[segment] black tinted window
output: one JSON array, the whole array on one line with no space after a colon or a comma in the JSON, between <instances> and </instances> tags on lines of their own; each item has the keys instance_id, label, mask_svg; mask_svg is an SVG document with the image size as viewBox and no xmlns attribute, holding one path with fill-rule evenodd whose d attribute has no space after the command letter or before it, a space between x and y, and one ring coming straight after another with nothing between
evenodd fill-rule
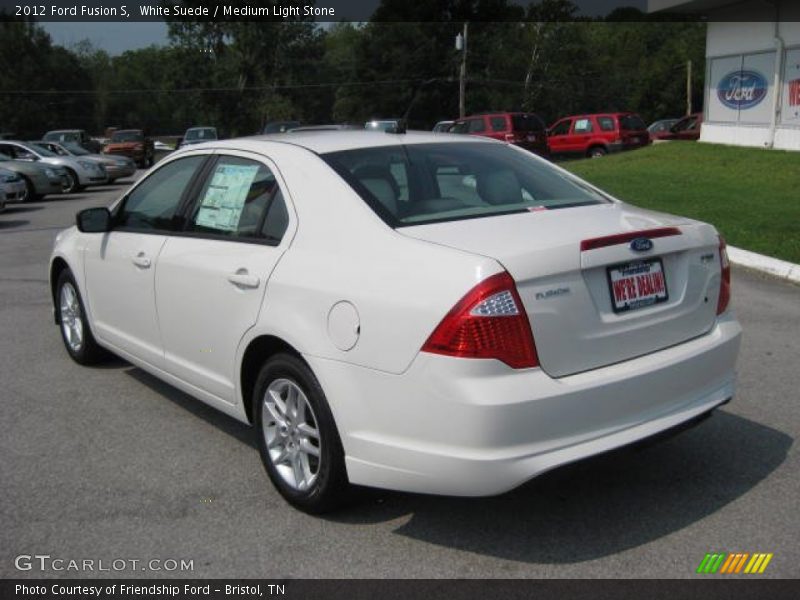
<instances>
[{"instance_id":1,"label":"black tinted window","mask_svg":"<svg viewBox=\"0 0 800 600\"><path fill-rule=\"evenodd\" d=\"M512 115L512 127L514 131L518 131L529 132L527 131L539 132L544 131L546 128L542 120L536 114L521 114L517 115Z\"/></svg>"},{"instance_id":2,"label":"black tinted window","mask_svg":"<svg viewBox=\"0 0 800 600\"><path fill-rule=\"evenodd\" d=\"M468 131L471 133L476 133L485 132L486 128L483 118L479 118L475 119L471 119L467 121L468 125Z\"/></svg>"},{"instance_id":3,"label":"black tinted window","mask_svg":"<svg viewBox=\"0 0 800 600\"><path fill-rule=\"evenodd\" d=\"M194 174L205 159L205 156L193 156L174 161L160 168L150 175L138 186L128 196L116 220L117 226L131 229L169 231L178 228L174 218L184 193Z\"/></svg>"},{"instance_id":4,"label":"black tinted window","mask_svg":"<svg viewBox=\"0 0 800 600\"><path fill-rule=\"evenodd\" d=\"M560 135L566 135L569 133L572 121L568 119L560 122L555 125L549 134L553 136Z\"/></svg>"},{"instance_id":5,"label":"black tinted window","mask_svg":"<svg viewBox=\"0 0 800 600\"><path fill-rule=\"evenodd\" d=\"M604 131L615 131L615 123L613 118L608 116L604 116L602 117L598 117L597 119L600 129Z\"/></svg>"},{"instance_id":6,"label":"black tinted window","mask_svg":"<svg viewBox=\"0 0 800 600\"><path fill-rule=\"evenodd\" d=\"M490 124L492 131L497 132L501 132L506 130L506 118L502 116L495 116L490 118Z\"/></svg>"},{"instance_id":7,"label":"black tinted window","mask_svg":"<svg viewBox=\"0 0 800 600\"><path fill-rule=\"evenodd\" d=\"M637 115L624 115L619 118L620 128L626 130L642 130L646 129L646 126L642 119Z\"/></svg>"}]
</instances>

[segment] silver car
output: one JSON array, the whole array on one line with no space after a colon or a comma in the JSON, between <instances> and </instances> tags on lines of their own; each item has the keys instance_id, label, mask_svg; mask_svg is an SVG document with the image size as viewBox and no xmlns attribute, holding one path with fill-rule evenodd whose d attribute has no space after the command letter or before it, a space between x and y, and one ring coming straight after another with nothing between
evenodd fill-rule
<instances>
[{"instance_id":1,"label":"silver car","mask_svg":"<svg viewBox=\"0 0 800 600\"><path fill-rule=\"evenodd\" d=\"M2 189L4 196L6 202L21 202L25 200L27 195L27 187L22 176L14 171L0 167L0 189Z\"/></svg>"},{"instance_id":2,"label":"silver car","mask_svg":"<svg viewBox=\"0 0 800 600\"><path fill-rule=\"evenodd\" d=\"M93 154L75 142L65 142L61 143L49 141L38 141L31 144L49 151L59 156L71 157L77 160L86 160L95 162L100 164L104 167L108 177L108 183L113 183L115 180L134 175L137 167L133 160L127 157L110 155Z\"/></svg>"},{"instance_id":3,"label":"silver car","mask_svg":"<svg viewBox=\"0 0 800 600\"><path fill-rule=\"evenodd\" d=\"M14 160L0 152L0 168L16 173L22 178L25 188L24 196L17 200L21 202L36 200L51 194L61 194L68 182L66 170L62 167L52 166L46 163Z\"/></svg>"},{"instance_id":4,"label":"silver car","mask_svg":"<svg viewBox=\"0 0 800 600\"><path fill-rule=\"evenodd\" d=\"M90 185L100 185L108 183L108 176L103 166L98 163L80 158L59 156L45 149L26 142L2 140L0 144L0 152L16 160L34 162L41 162L49 165L65 168L67 178L63 191L67 193L77 192Z\"/></svg>"}]
</instances>

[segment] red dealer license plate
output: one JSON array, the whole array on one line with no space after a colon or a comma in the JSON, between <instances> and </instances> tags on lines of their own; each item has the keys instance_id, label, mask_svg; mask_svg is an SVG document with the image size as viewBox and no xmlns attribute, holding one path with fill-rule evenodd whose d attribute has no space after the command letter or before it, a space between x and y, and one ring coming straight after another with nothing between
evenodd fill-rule
<instances>
[{"instance_id":1,"label":"red dealer license plate","mask_svg":"<svg viewBox=\"0 0 800 600\"><path fill-rule=\"evenodd\" d=\"M615 313L630 311L663 302L668 301L668 294L665 276L661 259L649 259L610 267L607 271L613 309Z\"/></svg>"}]
</instances>

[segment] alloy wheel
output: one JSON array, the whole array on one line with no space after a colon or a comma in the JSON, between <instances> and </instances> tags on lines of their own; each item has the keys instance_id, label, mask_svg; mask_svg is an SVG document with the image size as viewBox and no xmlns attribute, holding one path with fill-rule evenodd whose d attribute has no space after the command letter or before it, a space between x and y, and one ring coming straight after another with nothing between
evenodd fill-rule
<instances>
[{"instance_id":1,"label":"alloy wheel","mask_svg":"<svg viewBox=\"0 0 800 600\"><path fill-rule=\"evenodd\" d=\"M67 282L62 285L59 299L61 328L68 346L74 352L79 352L83 344L83 324L81 316L81 311L77 293L75 289L71 283Z\"/></svg>"}]
</instances>

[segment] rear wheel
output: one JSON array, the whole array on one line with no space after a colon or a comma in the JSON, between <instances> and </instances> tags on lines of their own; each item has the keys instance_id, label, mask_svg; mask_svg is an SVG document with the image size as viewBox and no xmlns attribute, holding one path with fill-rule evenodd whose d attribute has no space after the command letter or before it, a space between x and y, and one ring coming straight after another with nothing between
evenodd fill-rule
<instances>
[{"instance_id":1,"label":"rear wheel","mask_svg":"<svg viewBox=\"0 0 800 600\"><path fill-rule=\"evenodd\" d=\"M255 387L253 401L260 454L269 478L282 496L295 507L312 514L327 512L341 506L349 497L350 487L346 474L343 448L329 407L322 389L308 366L295 355L279 354L268 360L261 369Z\"/></svg>"},{"instance_id":2,"label":"rear wheel","mask_svg":"<svg viewBox=\"0 0 800 600\"><path fill-rule=\"evenodd\" d=\"M607 150L601 146L594 146L587 151L587 156L591 158L597 158L605 156L607 154Z\"/></svg>"},{"instance_id":3,"label":"rear wheel","mask_svg":"<svg viewBox=\"0 0 800 600\"><path fill-rule=\"evenodd\" d=\"M65 347L71 358L80 364L87 365L99 363L109 358L109 353L97 344L90 329L83 304L78 291L78 287L70 270L65 268L59 276L56 288L56 308L62 337Z\"/></svg>"}]
</instances>

